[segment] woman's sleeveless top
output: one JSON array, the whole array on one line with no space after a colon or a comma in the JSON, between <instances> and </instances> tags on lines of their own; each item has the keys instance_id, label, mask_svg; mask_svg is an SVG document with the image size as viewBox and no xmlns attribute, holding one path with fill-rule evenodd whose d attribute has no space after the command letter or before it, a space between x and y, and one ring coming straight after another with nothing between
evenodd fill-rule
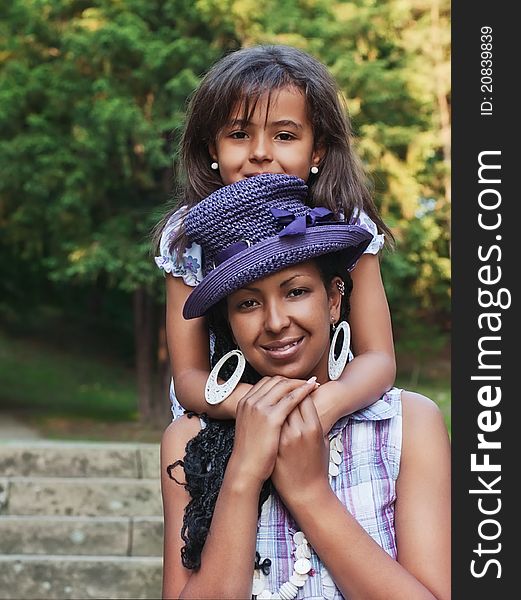
<instances>
[{"instance_id":1,"label":"woman's sleeveless top","mask_svg":"<svg viewBox=\"0 0 521 600\"><path fill-rule=\"evenodd\" d=\"M342 418L333 426L329 438L339 435L343 446L343 458L338 475L331 478L331 487L342 503L372 538L395 560L397 553L394 520L396 493L396 481L399 473L402 439L401 389L393 388L378 401L364 409ZM300 529L275 493L264 503L258 524L257 545L261 565L265 558L271 559L270 573L265 581L266 589L274 593L290 578L293 572L295 545L292 536ZM311 557L312 570L304 586L299 588L297 597L313 600L339 600L343 598L314 550Z\"/></svg>"}]
</instances>

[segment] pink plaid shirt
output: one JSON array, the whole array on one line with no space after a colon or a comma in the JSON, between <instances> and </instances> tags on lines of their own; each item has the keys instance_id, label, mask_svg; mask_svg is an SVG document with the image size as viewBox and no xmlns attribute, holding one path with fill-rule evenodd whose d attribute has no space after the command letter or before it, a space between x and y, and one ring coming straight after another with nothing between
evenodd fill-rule
<instances>
[{"instance_id":1,"label":"pink plaid shirt","mask_svg":"<svg viewBox=\"0 0 521 600\"><path fill-rule=\"evenodd\" d=\"M399 471L402 436L401 390L393 388L378 401L364 409L342 418L331 429L330 438L340 433L344 451L339 474L331 480L332 489L348 510L373 539L391 556L396 559L397 554L394 524L395 486ZM272 592L277 592L281 585L289 580L293 570L294 559L292 555L294 551L293 534L300 529L275 493L264 503L258 525L257 548L262 560L270 557L271 565L267 588ZM297 598L324 600L340 600L344 597L331 583L324 585L329 576L317 555L313 551L311 559L313 574L299 590Z\"/></svg>"}]
</instances>

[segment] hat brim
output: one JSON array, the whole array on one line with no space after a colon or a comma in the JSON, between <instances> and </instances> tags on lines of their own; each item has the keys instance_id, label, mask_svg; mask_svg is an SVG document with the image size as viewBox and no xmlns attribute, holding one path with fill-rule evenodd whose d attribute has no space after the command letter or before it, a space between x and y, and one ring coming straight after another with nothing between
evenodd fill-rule
<instances>
[{"instance_id":1,"label":"hat brim","mask_svg":"<svg viewBox=\"0 0 521 600\"><path fill-rule=\"evenodd\" d=\"M200 284L196 286L187 299L183 308L183 315L186 320L202 316L214 305L231 293L257 280L293 265L304 262L321 255L342 250L347 251L346 260L346 269L350 268L362 255L372 239L372 234L358 226L338 223L307 228L305 233L295 235L275 236L258 243L229 258L207 274Z\"/></svg>"}]
</instances>

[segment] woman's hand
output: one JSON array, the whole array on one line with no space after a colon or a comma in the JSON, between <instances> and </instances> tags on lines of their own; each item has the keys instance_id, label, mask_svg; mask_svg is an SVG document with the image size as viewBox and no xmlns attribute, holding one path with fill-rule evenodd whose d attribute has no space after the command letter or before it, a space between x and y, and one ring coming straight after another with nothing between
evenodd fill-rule
<instances>
[{"instance_id":1,"label":"woman's hand","mask_svg":"<svg viewBox=\"0 0 521 600\"><path fill-rule=\"evenodd\" d=\"M309 395L317 386L314 378L306 382L295 379L289 379L279 376L264 378L251 388L239 402L237 408L235 440L229 466L237 477L245 478L249 481L253 480L260 486L272 473L278 453L281 430L289 414L306 398L311 402Z\"/></svg>"},{"instance_id":2,"label":"woman's hand","mask_svg":"<svg viewBox=\"0 0 521 600\"><path fill-rule=\"evenodd\" d=\"M291 412L282 427L276 463L272 475L272 481L287 508L291 510L292 498L306 494L329 490L328 475L329 453L329 443L324 437L322 427L313 400L308 395Z\"/></svg>"}]
</instances>

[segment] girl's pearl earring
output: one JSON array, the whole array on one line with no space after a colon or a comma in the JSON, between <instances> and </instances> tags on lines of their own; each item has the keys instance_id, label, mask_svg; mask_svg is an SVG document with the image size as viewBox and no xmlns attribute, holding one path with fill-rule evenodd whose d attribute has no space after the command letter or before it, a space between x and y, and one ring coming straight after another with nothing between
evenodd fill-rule
<instances>
[{"instance_id":1,"label":"girl's pearl earring","mask_svg":"<svg viewBox=\"0 0 521 600\"><path fill-rule=\"evenodd\" d=\"M310 168L310 172L313 174L317 174L319 170L320 169L316 166L313 166Z\"/></svg>"},{"instance_id":2,"label":"girl's pearl earring","mask_svg":"<svg viewBox=\"0 0 521 600\"><path fill-rule=\"evenodd\" d=\"M217 162L212 162L210 166L211 166L211 169L216 170L217 170L219 166Z\"/></svg>"}]
</instances>

